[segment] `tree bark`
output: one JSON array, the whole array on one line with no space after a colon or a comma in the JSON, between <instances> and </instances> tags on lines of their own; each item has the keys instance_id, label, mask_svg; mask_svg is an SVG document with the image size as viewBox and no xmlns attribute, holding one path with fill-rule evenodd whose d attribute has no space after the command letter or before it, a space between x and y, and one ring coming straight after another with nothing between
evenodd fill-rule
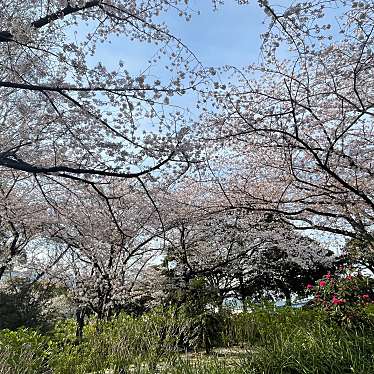
<instances>
[{"instance_id":1,"label":"tree bark","mask_svg":"<svg viewBox=\"0 0 374 374\"><path fill-rule=\"evenodd\" d=\"M291 293L289 289L288 288L284 288L283 290L286 300L286 304L284 305L289 306L291 306L292 305L291 300Z\"/></svg>"},{"instance_id":2,"label":"tree bark","mask_svg":"<svg viewBox=\"0 0 374 374\"><path fill-rule=\"evenodd\" d=\"M76 311L76 323L77 321L76 336L77 342L79 343L82 341L83 335L84 320L85 312L84 308L77 308Z\"/></svg>"}]
</instances>

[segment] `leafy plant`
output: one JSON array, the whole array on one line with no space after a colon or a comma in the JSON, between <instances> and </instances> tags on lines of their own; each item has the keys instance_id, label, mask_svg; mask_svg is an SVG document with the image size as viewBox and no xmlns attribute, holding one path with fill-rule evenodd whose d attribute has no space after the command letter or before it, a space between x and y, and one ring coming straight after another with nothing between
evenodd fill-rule
<instances>
[{"instance_id":1,"label":"leafy plant","mask_svg":"<svg viewBox=\"0 0 374 374\"><path fill-rule=\"evenodd\" d=\"M19 374L39 374L46 373L48 369L48 359L51 352L47 338L36 331L24 328L16 331L4 330L0 330L0 373Z\"/></svg>"},{"instance_id":2,"label":"leafy plant","mask_svg":"<svg viewBox=\"0 0 374 374\"><path fill-rule=\"evenodd\" d=\"M346 269L341 268L339 273L333 275L328 273L321 279L317 281L315 285L308 284L307 288L314 296L314 304L324 309L332 318L340 323L351 325L358 322L369 321L364 310L374 299L373 290L373 279L362 275L360 272L356 272L351 268Z\"/></svg>"}]
</instances>

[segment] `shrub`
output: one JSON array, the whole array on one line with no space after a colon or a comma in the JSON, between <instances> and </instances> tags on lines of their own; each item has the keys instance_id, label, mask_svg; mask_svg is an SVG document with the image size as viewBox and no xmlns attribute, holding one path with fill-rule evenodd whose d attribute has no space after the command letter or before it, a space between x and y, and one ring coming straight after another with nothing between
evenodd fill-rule
<instances>
[{"instance_id":1,"label":"shrub","mask_svg":"<svg viewBox=\"0 0 374 374\"><path fill-rule=\"evenodd\" d=\"M59 297L57 304L59 305L64 299L63 289L47 282L39 281L34 283L31 279L18 277L10 279L3 283L0 290L0 329L10 329L14 330L21 327L39 328L39 330L46 331L50 329L53 321L59 317L56 305L53 305L54 298Z\"/></svg>"},{"instance_id":2,"label":"shrub","mask_svg":"<svg viewBox=\"0 0 374 374\"><path fill-rule=\"evenodd\" d=\"M339 273L332 275L328 273L321 279L317 281L315 285L309 284L307 286L308 290L314 295L314 304L319 307L325 310L334 321L348 325L365 322L370 323L364 308L374 301L373 294L373 279L364 276L359 272L355 272L351 269L345 270L342 268Z\"/></svg>"}]
</instances>

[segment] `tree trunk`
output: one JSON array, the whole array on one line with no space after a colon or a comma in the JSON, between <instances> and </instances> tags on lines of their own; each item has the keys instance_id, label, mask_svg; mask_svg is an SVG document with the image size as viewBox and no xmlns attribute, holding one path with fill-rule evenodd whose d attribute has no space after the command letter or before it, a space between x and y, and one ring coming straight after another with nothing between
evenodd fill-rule
<instances>
[{"instance_id":1,"label":"tree trunk","mask_svg":"<svg viewBox=\"0 0 374 374\"><path fill-rule=\"evenodd\" d=\"M204 335L204 345L206 354L209 355L211 353L212 347L209 335L209 332L206 332Z\"/></svg>"},{"instance_id":2,"label":"tree trunk","mask_svg":"<svg viewBox=\"0 0 374 374\"><path fill-rule=\"evenodd\" d=\"M84 318L85 314L84 308L77 308L76 311L76 323L77 321L76 336L77 341L79 344L82 340L83 336Z\"/></svg>"},{"instance_id":3,"label":"tree trunk","mask_svg":"<svg viewBox=\"0 0 374 374\"><path fill-rule=\"evenodd\" d=\"M241 295L242 308L244 313L246 313L248 310L246 302L246 297L245 295Z\"/></svg>"},{"instance_id":4,"label":"tree trunk","mask_svg":"<svg viewBox=\"0 0 374 374\"><path fill-rule=\"evenodd\" d=\"M291 293L289 289L285 287L283 291L286 299L286 304L284 305L289 306L291 306L292 305L291 300Z\"/></svg>"},{"instance_id":5,"label":"tree trunk","mask_svg":"<svg viewBox=\"0 0 374 374\"><path fill-rule=\"evenodd\" d=\"M3 276L5 272L6 268L6 266L1 266L0 269L0 281Z\"/></svg>"}]
</instances>

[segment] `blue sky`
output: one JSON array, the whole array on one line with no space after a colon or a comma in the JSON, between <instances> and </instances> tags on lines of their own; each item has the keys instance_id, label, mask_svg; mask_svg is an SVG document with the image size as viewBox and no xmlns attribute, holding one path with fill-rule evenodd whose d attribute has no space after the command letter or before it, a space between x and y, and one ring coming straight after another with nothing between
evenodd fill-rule
<instances>
[{"instance_id":1,"label":"blue sky","mask_svg":"<svg viewBox=\"0 0 374 374\"><path fill-rule=\"evenodd\" d=\"M170 22L172 28L198 56L205 65L212 66L216 66L228 64L240 66L259 61L260 33L265 30L264 25L261 24L265 17L263 11L258 7L256 3L249 5L239 5L232 1L228 1L216 11L214 11L210 1L195 0L191 2L191 8L200 10L200 15L193 16L190 22L184 22L182 18L179 18L178 22Z\"/></svg>"},{"instance_id":2,"label":"blue sky","mask_svg":"<svg viewBox=\"0 0 374 374\"><path fill-rule=\"evenodd\" d=\"M189 6L193 14L191 19L188 23L184 17L179 17L177 11L172 9L166 14L161 15L160 19L166 22L172 34L183 42L198 58L205 67L217 67L225 65L233 65L240 68L260 61L260 49L261 43L260 34L265 31L264 21L266 17L255 1L248 5L239 5L237 1L228 0L215 11L211 0L190 0ZM160 47L153 44L131 41L121 34L120 37L112 36L109 43L98 44L96 55L90 59L93 65L100 61L110 70L116 70L121 59L124 63L124 67L134 76L141 74L149 66L148 62ZM170 108L171 111L180 109L187 115L185 108L189 108L193 113L193 117L197 118L199 112L195 107L196 100L188 94L180 97L174 96L172 103L180 108ZM160 63L154 66L146 73L150 75L150 81L158 79L167 83L169 75L165 69L166 59ZM84 29L79 26L78 32L87 32L90 27Z\"/></svg>"},{"instance_id":3,"label":"blue sky","mask_svg":"<svg viewBox=\"0 0 374 374\"><path fill-rule=\"evenodd\" d=\"M176 11L170 11L165 18L172 34L181 39L197 56L205 66L221 66L226 64L238 66L243 66L259 61L260 33L266 29L262 23L265 18L263 11L255 3L248 5L239 5L234 1L228 1L215 12L210 0L190 0L190 6L196 13L188 23L183 17L179 17ZM118 38L111 38L111 45L105 44L98 49L98 57L114 68L119 59L124 60L126 68L134 74L138 74L148 66L148 60L158 48L153 45L125 40L123 36ZM200 11L199 16L196 12Z\"/></svg>"}]
</instances>

